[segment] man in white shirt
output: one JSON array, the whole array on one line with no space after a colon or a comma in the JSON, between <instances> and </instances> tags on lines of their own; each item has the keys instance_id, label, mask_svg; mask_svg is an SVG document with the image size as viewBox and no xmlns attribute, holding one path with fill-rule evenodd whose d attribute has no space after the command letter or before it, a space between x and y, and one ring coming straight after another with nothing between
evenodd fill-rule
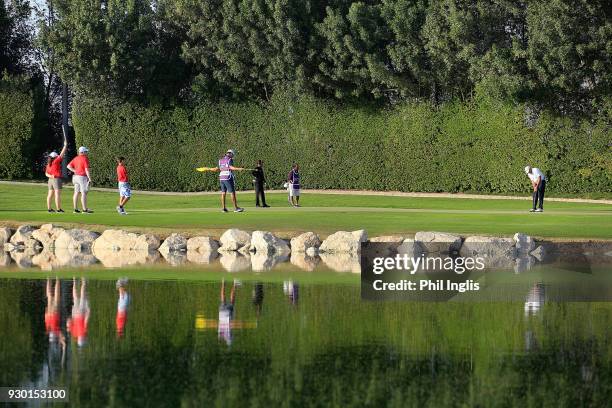
<instances>
[{"instance_id":1,"label":"man in white shirt","mask_svg":"<svg viewBox=\"0 0 612 408\"><path fill-rule=\"evenodd\" d=\"M546 183L546 177L544 173L538 168L533 168L530 166L526 166L524 170L527 175L532 183L533 191L533 204L532 208L529 212L543 212L543 205Z\"/></svg>"}]
</instances>

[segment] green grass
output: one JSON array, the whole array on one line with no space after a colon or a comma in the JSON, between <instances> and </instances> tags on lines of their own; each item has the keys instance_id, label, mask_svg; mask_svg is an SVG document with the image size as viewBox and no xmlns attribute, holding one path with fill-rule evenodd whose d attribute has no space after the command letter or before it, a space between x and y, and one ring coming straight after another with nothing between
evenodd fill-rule
<instances>
[{"instance_id":1,"label":"green grass","mask_svg":"<svg viewBox=\"0 0 612 408\"><path fill-rule=\"evenodd\" d=\"M612 239L612 205L602 204L555 202L546 202L546 212L541 214L527 213L531 202L520 200L384 197L376 196L305 194L302 198L303 208L295 209L288 206L285 194L268 194L270 209L254 208L253 194L239 194L239 204L247 209L243 214L220 213L218 195L195 196L173 195L135 195L128 206L129 216L121 217L115 211L117 194L93 191L90 195L90 207L95 210L95 214L48 214L45 210L46 185L0 185L0 221L7 224L52 222L58 224L72 225L76 224L89 225L93 228L117 227L160 232L181 231L194 234L205 232L217 235L226 228L235 227L251 230L260 229L287 234L311 230L324 235L339 230L366 229L371 237L380 234L410 234L420 230L435 230L461 233L509 236L519 231L541 238L576 239ZM68 211L71 207L71 190L66 188L63 192L63 205Z\"/></svg>"}]
</instances>

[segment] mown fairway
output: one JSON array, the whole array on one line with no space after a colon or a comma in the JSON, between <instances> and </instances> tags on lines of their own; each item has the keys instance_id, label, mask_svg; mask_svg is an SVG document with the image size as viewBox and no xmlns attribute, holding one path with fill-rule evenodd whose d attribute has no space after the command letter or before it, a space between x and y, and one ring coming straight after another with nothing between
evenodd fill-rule
<instances>
[{"instance_id":1,"label":"mown fairway","mask_svg":"<svg viewBox=\"0 0 612 408\"><path fill-rule=\"evenodd\" d=\"M436 198L382 197L378 196L303 194L301 208L288 207L285 194L273 193L268 195L268 201L272 208L255 208L253 193L239 193L239 204L247 210L240 214L220 212L219 195L188 196L184 195L153 195L135 194L128 206L129 216L119 216L115 210L117 193L92 191L89 198L94 214L72 214L72 189L64 188L62 201L66 214L50 214L46 212L46 185L13 185L1 184L0 189L0 222L5 224L50 222L69 225L86 224L98 229L108 226L167 233L171 231L206 232L216 235L223 229L235 227L251 230L259 229L285 233L312 230L324 235L339 230L366 229L370 236L395 233L409 234L421 230L435 230L468 234L510 235L520 231L541 238L612 239L612 205L579 203L546 202L546 212L539 214L529 213L530 204L529 200L492 200Z\"/></svg>"}]
</instances>

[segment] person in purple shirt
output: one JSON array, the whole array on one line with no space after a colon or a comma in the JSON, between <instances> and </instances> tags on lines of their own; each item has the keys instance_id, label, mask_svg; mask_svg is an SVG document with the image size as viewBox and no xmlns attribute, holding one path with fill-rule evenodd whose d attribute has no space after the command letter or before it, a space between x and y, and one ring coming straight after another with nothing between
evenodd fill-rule
<instances>
[{"instance_id":1,"label":"person in purple shirt","mask_svg":"<svg viewBox=\"0 0 612 408\"><path fill-rule=\"evenodd\" d=\"M293 163L292 169L289 173L287 177L288 190L289 194L289 204L295 207L299 207L300 189L300 181L299 166L297 163Z\"/></svg>"},{"instance_id":2,"label":"person in purple shirt","mask_svg":"<svg viewBox=\"0 0 612 408\"><path fill-rule=\"evenodd\" d=\"M228 212L226 205L226 194L231 192L232 201L234 208L234 212L244 212L243 208L238 207L237 202L235 188L234 175L233 171L241 171L246 169L239 167L234 167L233 157L236 155L233 149L229 149L223 157L219 160L218 167L211 169L220 173L219 175L221 194L222 212Z\"/></svg>"}]
</instances>

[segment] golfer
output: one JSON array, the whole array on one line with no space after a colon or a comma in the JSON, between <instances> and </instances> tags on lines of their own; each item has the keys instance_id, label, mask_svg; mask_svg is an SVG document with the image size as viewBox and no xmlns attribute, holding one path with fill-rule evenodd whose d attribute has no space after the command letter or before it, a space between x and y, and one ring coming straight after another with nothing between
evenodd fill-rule
<instances>
[{"instance_id":1,"label":"golfer","mask_svg":"<svg viewBox=\"0 0 612 408\"><path fill-rule=\"evenodd\" d=\"M256 207L260 207L260 197L261 199L261 204L266 208L270 207L266 204L265 193L265 177L263 169L263 164L262 160L258 160L256 168L252 172L253 177L254 177L253 181L255 190L256 198Z\"/></svg>"},{"instance_id":2,"label":"golfer","mask_svg":"<svg viewBox=\"0 0 612 408\"><path fill-rule=\"evenodd\" d=\"M88 155L89 151L86 147L82 146L78 148L78 156L73 159L67 166L68 170L74 173L72 179L74 187L73 204L74 213L80 213L77 206L79 193L81 195L82 213L92 213L94 212L87 207L87 196L91 181L89 160Z\"/></svg>"},{"instance_id":3,"label":"golfer","mask_svg":"<svg viewBox=\"0 0 612 408\"><path fill-rule=\"evenodd\" d=\"M119 202L117 208L117 212L121 215L127 215L127 213L124 208L124 207L131 197L131 187L129 181L127 170L125 166L125 157L117 157L117 164L118 164L116 169L118 182L119 196Z\"/></svg>"},{"instance_id":4,"label":"golfer","mask_svg":"<svg viewBox=\"0 0 612 408\"><path fill-rule=\"evenodd\" d=\"M244 212L243 208L238 207L236 197L234 175L233 171L242 171L246 169L234 166L233 158L235 155L235 150L229 149L223 157L218 161L218 167L211 169L213 171L220 172L219 177L221 192L222 212L228 212L226 205L226 194L229 192L232 198L232 202L234 206L234 212Z\"/></svg>"},{"instance_id":5,"label":"golfer","mask_svg":"<svg viewBox=\"0 0 612 408\"><path fill-rule=\"evenodd\" d=\"M48 187L47 204L48 212L52 213L56 212L60 213L64 213L64 211L61 207L61 191L63 182L62 179L62 162L67 149L67 144L65 140L63 147L60 153L53 151L49 154L45 173L48 178ZM56 210L52 209L51 203L53 195L55 199Z\"/></svg>"},{"instance_id":6,"label":"golfer","mask_svg":"<svg viewBox=\"0 0 612 408\"><path fill-rule=\"evenodd\" d=\"M296 162L292 166L292 168L287 177L288 190L289 194L289 203L295 207L299 207L300 189L300 181L299 166Z\"/></svg>"},{"instance_id":7,"label":"golfer","mask_svg":"<svg viewBox=\"0 0 612 408\"><path fill-rule=\"evenodd\" d=\"M532 208L529 212L543 212L543 204L545 192L546 182L546 177L544 173L538 168L533 168L530 166L526 166L524 169L532 184L533 190L533 203Z\"/></svg>"}]
</instances>

